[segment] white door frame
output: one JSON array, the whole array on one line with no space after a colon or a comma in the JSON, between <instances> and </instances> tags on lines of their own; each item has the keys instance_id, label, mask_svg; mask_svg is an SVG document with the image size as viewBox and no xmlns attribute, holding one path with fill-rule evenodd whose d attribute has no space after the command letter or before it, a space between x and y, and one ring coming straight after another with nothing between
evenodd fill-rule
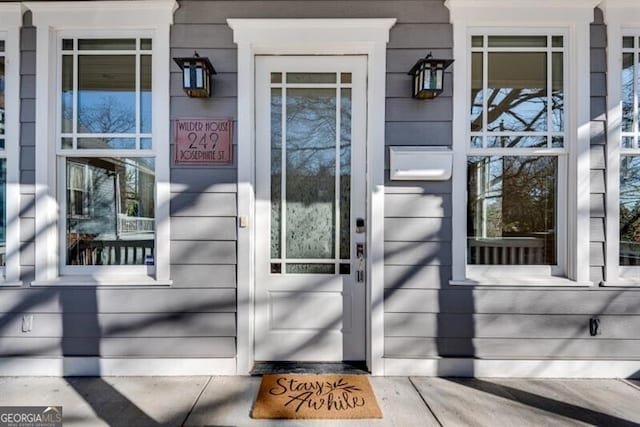
<instances>
[{"instance_id":1,"label":"white door frame","mask_svg":"<svg viewBox=\"0 0 640 427\"><path fill-rule=\"evenodd\" d=\"M383 301L384 295L383 269L384 257L384 176L386 49L390 29L395 23L396 19L228 19L227 23L232 28L237 49L238 110L237 114L238 204L238 217L247 220L247 227L238 228L237 257L237 374L248 374L253 367L254 343L254 279L255 235L254 231L255 189L255 55L367 55L367 192L367 218L366 239L368 243L367 282L367 364L373 375L383 375L384 315Z\"/></svg>"}]
</instances>

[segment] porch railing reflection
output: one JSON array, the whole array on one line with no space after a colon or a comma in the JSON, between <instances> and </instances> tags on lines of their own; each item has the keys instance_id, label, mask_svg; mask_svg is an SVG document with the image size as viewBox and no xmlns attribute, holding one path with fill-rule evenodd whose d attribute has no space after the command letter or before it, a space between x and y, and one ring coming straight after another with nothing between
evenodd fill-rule
<instances>
[{"instance_id":1,"label":"porch railing reflection","mask_svg":"<svg viewBox=\"0 0 640 427\"><path fill-rule=\"evenodd\" d=\"M545 239L541 237L503 237L501 238L492 238L468 239L469 263L476 265L540 265L545 264L545 253L547 245Z\"/></svg>"},{"instance_id":2,"label":"porch railing reflection","mask_svg":"<svg viewBox=\"0 0 640 427\"><path fill-rule=\"evenodd\" d=\"M90 236L80 233L73 233L69 235L68 250L68 264L73 265L140 265L145 264L146 256L153 256L154 242L154 238L144 239L130 239L116 240L94 239L94 236Z\"/></svg>"},{"instance_id":3,"label":"porch railing reflection","mask_svg":"<svg viewBox=\"0 0 640 427\"><path fill-rule=\"evenodd\" d=\"M632 241L620 241L620 265L627 266L640 266L640 242Z\"/></svg>"}]
</instances>

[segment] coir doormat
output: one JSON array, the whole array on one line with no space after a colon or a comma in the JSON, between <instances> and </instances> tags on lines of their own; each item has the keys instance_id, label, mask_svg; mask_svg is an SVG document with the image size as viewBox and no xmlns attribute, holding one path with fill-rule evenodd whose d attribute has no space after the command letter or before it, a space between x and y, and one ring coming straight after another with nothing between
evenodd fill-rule
<instances>
[{"instance_id":1,"label":"coir doormat","mask_svg":"<svg viewBox=\"0 0 640 427\"><path fill-rule=\"evenodd\" d=\"M252 418L283 419L341 419L382 418L382 413L377 403L372 389L367 377L363 375L314 375L276 374L263 376L260 388L251 414Z\"/></svg>"}]
</instances>

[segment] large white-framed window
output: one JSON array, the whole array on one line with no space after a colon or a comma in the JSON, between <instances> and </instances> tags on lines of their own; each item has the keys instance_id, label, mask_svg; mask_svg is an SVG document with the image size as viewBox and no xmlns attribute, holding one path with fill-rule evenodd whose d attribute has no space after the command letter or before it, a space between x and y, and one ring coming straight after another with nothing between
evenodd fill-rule
<instances>
[{"instance_id":1,"label":"large white-framed window","mask_svg":"<svg viewBox=\"0 0 640 427\"><path fill-rule=\"evenodd\" d=\"M177 4L172 0L151 2L69 2L54 4L24 3L33 13L33 23L37 31L36 74L45 77L37 80L36 144L36 279L32 284L169 284L169 30Z\"/></svg>"},{"instance_id":2,"label":"large white-framed window","mask_svg":"<svg viewBox=\"0 0 640 427\"><path fill-rule=\"evenodd\" d=\"M567 1L525 1L507 4L495 1L447 0L454 31L454 98L453 139L454 161L452 196L452 222L467 227L454 227L452 239L452 285L559 286L589 285L589 24L593 18L594 1L590 4Z\"/></svg>"},{"instance_id":3,"label":"large white-framed window","mask_svg":"<svg viewBox=\"0 0 640 427\"><path fill-rule=\"evenodd\" d=\"M20 189L19 178L20 174L19 147L20 122L19 117L20 106L19 91L20 79L19 75L20 69L19 33L22 22L23 7L18 3L1 3L0 8L0 273L0 286L20 285L20 230L19 211Z\"/></svg>"},{"instance_id":4,"label":"large white-framed window","mask_svg":"<svg viewBox=\"0 0 640 427\"><path fill-rule=\"evenodd\" d=\"M640 286L640 197L640 118L640 18L640 4L634 1L614 0L605 0L601 6L607 27L607 70L607 138L606 203L606 265L604 286Z\"/></svg>"}]
</instances>

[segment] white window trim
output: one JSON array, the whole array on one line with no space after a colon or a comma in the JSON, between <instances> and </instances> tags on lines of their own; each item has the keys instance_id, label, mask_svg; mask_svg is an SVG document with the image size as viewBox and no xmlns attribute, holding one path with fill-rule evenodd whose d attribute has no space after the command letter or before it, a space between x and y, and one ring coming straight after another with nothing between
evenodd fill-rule
<instances>
[{"instance_id":1,"label":"white window trim","mask_svg":"<svg viewBox=\"0 0 640 427\"><path fill-rule=\"evenodd\" d=\"M5 145L4 154L7 160L6 167L6 206L5 210L6 218L6 252L4 272L0 277L0 286L20 286L20 207L18 202L20 198L20 163L19 159L20 151L20 100L19 96L20 78L20 30L24 8L20 3L0 3L0 36L5 42Z\"/></svg>"},{"instance_id":2,"label":"white window trim","mask_svg":"<svg viewBox=\"0 0 640 427\"><path fill-rule=\"evenodd\" d=\"M36 83L36 207L35 281L31 285L60 285L78 283L78 279L61 275L59 257L60 232L58 228L60 207L57 195L56 155L57 151L58 105L58 37L63 32L78 34L85 31L119 34L132 31L140 35L153 34L152 65L153 72L152 85L152 123L153 145L156 156L156 207L155 278L138 274L130 275L117 274L117 269L86 275L84 283L92 285L115 284L170 284L169 231L170 172L169 166L170 104L169 90L170 26L173 22L173 14L178 6L176 0L145 0L125 3L118 1L56 2L24 2L25 6L32 11L33 23L37 31L36 73L39 77ZM119 155L114 151L111 156Z\"/></svg>"},{"instance_id":3,"label":"white window trim","mask_svg":"<svg viewBox=\"0 0 640 427\"><path fill-rule=\"evenodd\" d=\"M238 305L237 309L238 349L237 374L248 374L253 366L254 344L253 328L254 316L254 263L255 239L254 232L255 192L255 163L254 152L255 130L255 93L254 86L255 54L288 54L313 55L366 54L368 58L367 79L367 213L369 223L367 229L368 260L367 265L367 358L368 366L374 375L383 375L384 319L383 299L384 295L383 268L384 253L383 242L384 220L384 135L386 68L386 44L389 38L389 30L395 23L396 19L228 19L228 24L234 31L234 41L238 46L238 137L238 216L249 218L249 227L238 229Z\"/></svg>"},{"instance_id":4,"label":"white window trim","mask_svg":"<svg viewBox=\"0 0 640 427\"><path fill-rule=\"evenodd\" d=\"M533 271L524 266L516 268L493 266L490 270L478 268L472 278L467 269L466 258L466 227L454 227L452 234L452 285L543 286L590 286L589 275L589 182L590 116L589 111L590 59L590 24L593 19L593 10L599 0L521 0L507 4L500 0L448 0L444 3L450 10L450 21L453 25L454 52L453 139L454 163L452 184L452 224L466 224L466 166L470 132L468 122L469 118L470 52L470 35L480 28L485 31L490 28L500 31L508 29L515 34L522 34L526 29L554 31L562 29L566 32L564 61L568 85L565 89L565 114L566 146L569 150L566 197L567 203L565 275L558 277L546 274L530 275Z\"/></svg>"},{"instance_id":5,"label":"white window trim","mask_svg":"<svg viewBox=\"0 0 640 427\"><path fill-rule=\"evenodd\" d=\"M619 206L621 138L622 110L621 103L622 96L621 83L622 36L632 34L640 38L640 5L637 0L604 0L599 7L603 10L605 23L607 27L607 137L606 152L607 158L606 181L606 233L605 280L602 284L606 286L640 286L640 267L628 268L619 265L619 238L620 226L619 222L620 210ZM625 274L625 270L631 274Z\"/></svg>"}]
</instances>

